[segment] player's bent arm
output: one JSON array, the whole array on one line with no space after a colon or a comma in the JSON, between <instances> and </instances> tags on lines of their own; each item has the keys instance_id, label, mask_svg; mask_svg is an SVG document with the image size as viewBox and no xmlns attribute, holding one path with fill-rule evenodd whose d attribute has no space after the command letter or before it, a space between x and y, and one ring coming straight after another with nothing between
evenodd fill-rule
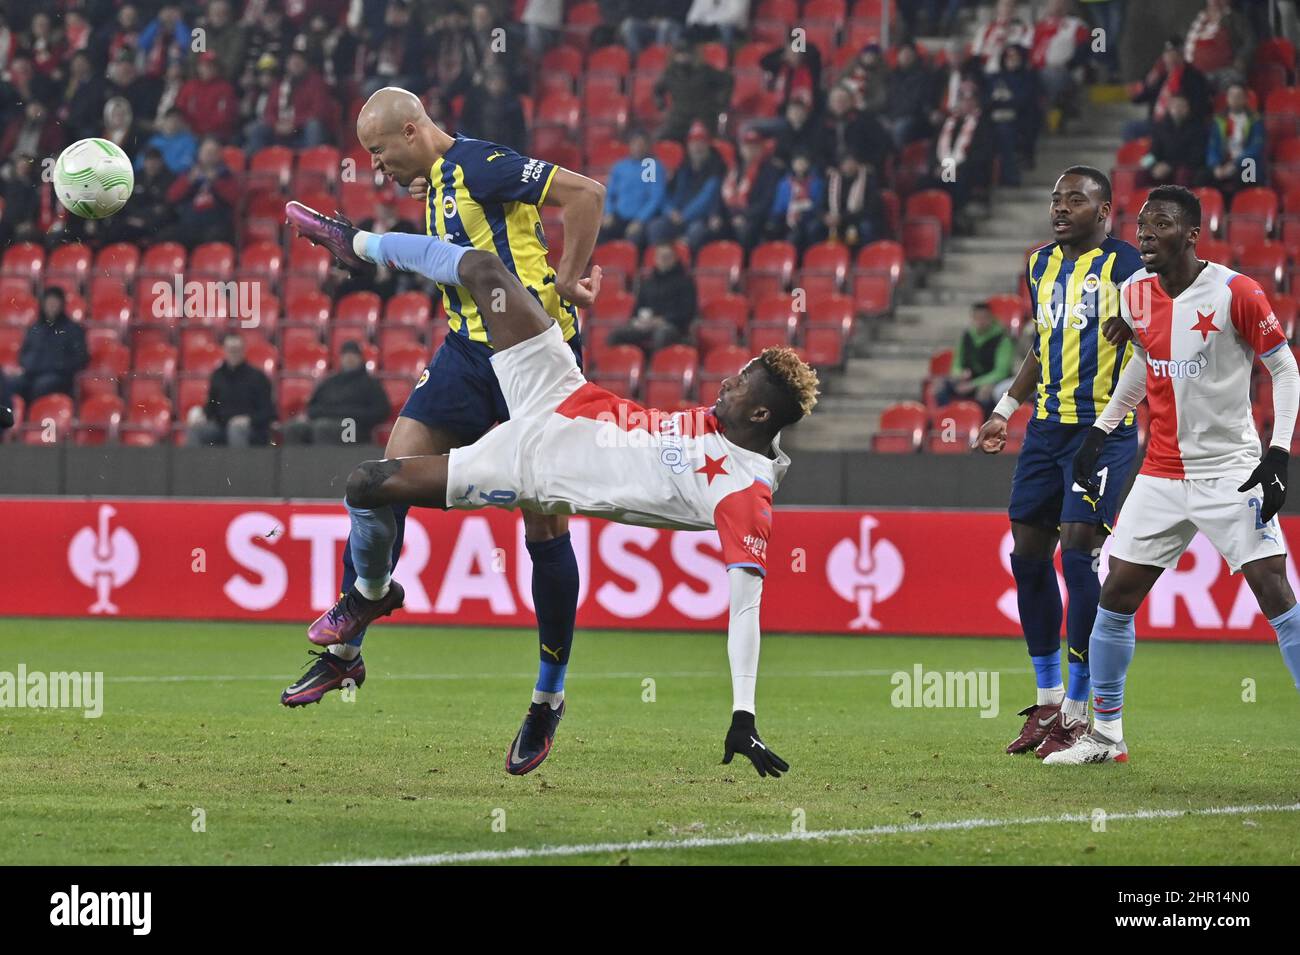
<instances>
[{"instance_id":1,"label":"player's bent arm","mask_svg":"<svg viewBox=\"0 0 1300 955\"><path fill-rule=\"evenodd\" d=\"M1270 446L1280 448L1289 455L1297 416L1297 408L1300 403L1300 369L1289 346L1282 344L1261 357L1261 361L1269 371L1272 379L1274 418Z\"/></svg>"},{"instance_id":2,"label":"player's bent arm","mask_svg":"<svg viewBox=\"0 0 1300 955\"><path fill-rule=\"evenodd\" d=\"M1108 434L1116 428L1129 413L1133 411L1146 395L1147 356L1145 351L1133 341L1133 355L1122 371L1114 391L1104 411L1095 421L1094 427Z\"/></svg>"},{"instance_id":3,"label":"player's bent arm","mask_svg":"<svg viewBox=\"0 0 1300 955\"><path fill-rule=\"evenodd\" d=\"M1041 376L1041 363L1032 348L1026 355L1020 368L1002 400L993 413L1009 419L1011 412L1026 400L1036 387ZM1010 399L1011 404L1005 400Z\"/></svg>"},{"instance_id":4,"label":"player's bent arm","mask_svg":"<svg viewBox=\"0 0 1300 955\"><path fill-rule=\"evenodd\" d=\"M543 202L561 207L563 218L565 243L557 269L557 286L563 297L573 300L572 293L585 272L597 239L602 220L606 191L604 185L592 179L563 168L557 168Z\"/></svg>"},{"instance_id":5,"label":"player's bent arm","mask_svg":"<svg viewBox=\"0 0 1300 955\"><path fill-rule=\"evenodd\" d=\"M760 606L764 579L752 568L733 566L727 571L730 591L730 612L727 647L733 686L733 711L755 712L755 695L760 643Z\"/></svg>"}]
</instances>

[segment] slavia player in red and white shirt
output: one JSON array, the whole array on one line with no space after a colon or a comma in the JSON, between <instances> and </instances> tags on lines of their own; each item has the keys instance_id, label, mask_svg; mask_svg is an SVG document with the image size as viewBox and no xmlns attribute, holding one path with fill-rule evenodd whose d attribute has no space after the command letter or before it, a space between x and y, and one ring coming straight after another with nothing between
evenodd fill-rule
<instances>
[{"instance_id":1,"label":"slavia player in red and white shirt","mask_svg":"<svg viewBox=\"0 0 1300 955\"><path fill-rule=\"evenodd\" d=\"M761 776L781 776L790 766L763 743L754 724L754 697L760 641L759 610L773 516L772 495L791 462L779 445L779 431L810 413L817 400L817 375L791 348L768 348L723 383L715 406L674 413L645 409L585 380L555 321L493 253L443 242L437 237L393 233L377 236L317 214L323 226L303 233L339 254L339 243L350 243L357 256L468 289L477 302L492 303L481 312L494 349L491 361L511 416L476 442L444 454L362 462L350 475L346 493L358 577L387 582L395 524L390 505L469 509L492 506L554 514L580 514L640 526L718 531L730 589L728 651L733 683L733 719L725 740L724 764L738 753L749 758ZM533 706L507 754L508 766L547 754L565 705L558 706ZM343 597L334 611L351 612ZM353 594L353 606L368 606Z\"/></svg>"},{"instance_id":2,"label":"slavia player in red and white shirt","mask_svg":"<svg viewBox=\"0 0 1300 955\"><path fill-rule=\"evenodd\" d=\"M1300 689L1300 611L1286 575L1286 545L1276 516L1286 498L1289 454L1300 395L1300 371L1263 288L1250 277L1196 256L1201 210L1195 195L1181 186L1163 186L1151 191L1138 217L1138 248L1146 269L1135 273L1121 287L1121 317L1134 329L1134 355L1122 373L1106 409L1084 441L1074 461L1074 479L1096 496L1106 477L1095 469L1104 437L1146 396L1151 414L1146 459L1120 512L1090 645L1094 706L1094 727L1071 747L1046 757L1045 765L1126 762L1129 755L1122 728L1125 676L1134 652L1134 615L1164 569L1174 568L1197 531L1204 533L1228 563L1231 574L1240 570L1277 635L1286 666ZM1267 451L1262 456L1249 398L1251 371L1257 355L1271 374L1275 417Z\"/></svg>"}]
</instances>

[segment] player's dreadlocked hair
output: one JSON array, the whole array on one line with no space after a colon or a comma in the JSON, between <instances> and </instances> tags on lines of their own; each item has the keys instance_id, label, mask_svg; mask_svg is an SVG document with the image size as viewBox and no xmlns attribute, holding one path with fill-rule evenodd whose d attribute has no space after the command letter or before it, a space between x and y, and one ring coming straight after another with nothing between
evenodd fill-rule
<instances>
[{"instance_id":1,"label":"player's dreadlocked hair","mask_svg":"<svg viewBox=\"0 0 1300 955\"><path fill-rule=\"evenodd\" d=\"M774 433L810 414L817 402L819 381L816 372L798 357L796 352L788 347L770 347L763 350L759 358L771 385L772 399L770 403Z\"/></svg>"}]
</instances>

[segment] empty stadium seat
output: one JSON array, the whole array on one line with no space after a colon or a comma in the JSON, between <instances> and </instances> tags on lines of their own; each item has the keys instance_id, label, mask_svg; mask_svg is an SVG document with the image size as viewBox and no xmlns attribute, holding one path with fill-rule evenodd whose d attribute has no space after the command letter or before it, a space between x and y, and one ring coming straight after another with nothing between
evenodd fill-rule
<instances>
[{"instance_id":1,"label":"empty stadium seat","mask_svg":"<svg viewBox=\"0 0 1300 955\"><path fill-rule=\"evenodd\" d=\"M644 361L644 357L640 349L629 345L615 345L606 348L599 352L596 361L596 369L590 380L617 395L627 398L634 398L639 389Z\"/></svg>"},{"instance_id":2,"label":"empty stadium seat","mask_svg":"<svg viewBox=\"0 0 1300 955\"><path fill-rule=\"evenodd\" d=\"M920 450L928 427L929 417L927 410L921 403L906 400L890 406L881 413L878 429L872 438L872 450L878 453L915 453Z\"/></svg>"},{"instance_id":3,"label":"empty stadium seat","mask_svg":"<svg viewBox=\"0 0 1300 955\"><path fill-rule=\"evenodd\" d=\"M91 272L92 253L89 247L79 244L60 245L51 253L46 263L44 277L46 286L59 283L70 283L78 288L84 288Z\"/></svg>"},{"instance_id":4,"label":"empty stadium seat","mask_svg":"<svg viewBox=\"0 0 1300 955\"><path fill-rule=\"evenodd\" d=\"M291 184L294 156L294 151L288 147L272 145L264 148L253 154L249 161L245 181L249 191L265 191L272 192L288 188Z\"/></svg>"},{"instance_id":5,"label":"empty stadium seat","mask_svg":"<svg viewBox=\"0 0 1300 955\"><path fill-rule=\"evenodd\" d=\"M242 282L261 281L267 285L266 292L271 292L270 286L278 286L284 266L284 256L282 250L278 244L267 242L257 242L244 247L239 256L238 280Z\"/></svg>"},{"instance_id":6,"label":"empty stadium seat","mask_svg":"<svg viewBox=\"0 0 1300 955\"><path fill-rule=\"evenodd\" d=\"M11 246L6 250L0 263L0 277L23 279L29 284L29 292L40 283L46 259L44 248L34 243L22 242Z\"/></svg>"},{"instance_id":7,"label":"empty stadium seat","mask_svg":"<svg viewBox=\"0 0 1300 955\"><path fill-rule=\"evenodd\" d=\"M782 292L789 288L793 274L796 256L796 250L792 243L781 241L759 243L752 251L746 281L747 292L751 300L756 300L770 294Z\"/></svg>"},{"instance_id":8,"label":"empty stadium seat","mask_svg":"<svg viewBox=\"0 0 1300 955\"><path fill-rule=\"evenodd\" d=\"M1222 226L1225 215L1225 205L1222 194L1216 187L1202 187L1193 190L1201 204L1202 214L1202 234L1222 235Z\"/></svg>"},{"instance_id":9,"label":"empty stadium seat","mask_svg":"<svg viewBox=\"0 0 1300 955\"><path fill-rule=\"evenodd\" d=\"M1013 338L1018 336L1026 317L1023 303L1020 297L1015 295L996 295L989 298L986 303L996 319L1006 328Z\"/></svg>"},{"instance_id":10,"label":"empty stadium seat","mask_svg":"<svg viewBox=\"0 0 1300 955\"><path fill-rule=\"evenodd\" d=\"M337 303L334 315L334 324L339 325L359 326L365 329L364 334L368 337L371 331L378 324L382 304L378 295L368 291L358 291L343 296Z\"/></svg>"},{"instance_id":11,"label":"empty stadium seat","mask_svg":"<svg viewBox=\"0 0 1300 955\"><path fill-rule=\"evenodd\" d=\"M119 427L119 439L124 445L143 446L152 445L166 440L171 430L173 418L170 401L163 395L148 394L130 398L127 404L126 416Z\"/></svg>"},{"instance_id":12,"label":"empty stadium seat","mask_svg":"<svg viewBox=\"0 0 1300 955\"><path fill-rule=\"evenodd\" d=\"M181 366L186 373L210 375L224 359L222 349L211 340L201 340L192 340L185 345L180 357Z\"/></svg>"},{"instance_id":13,"label":"empty stadium seat","mask_svg":"<svg viewBox=\"0 0 1300 955\"><path fill-rule=\"evenodd\" d=\"M339 179L341 159L338 149L331 145L318 145L302 149L298 154L296 168L293 174L293 191L298 194L314 191L333 191Z\"/></svg>"},{"instance_id":14,"label":"empty stadium seat","mask_svg":"<svg viewBox=\"0 0 1300 955\"><path fill-rule=\"evenodd\" d=\"M101 445L116 439L124 408L123 400L115 394L101 393L91 395L82 401L77 411L77 420L74 430L74 440L77 445Z\"/></svg>"},{"instance_id":15,"label":"empty stadium seat","mask_svg":"<svg viewBox=\"0 0 1300 955\"><path fill-rule=\"evenodd\" d=\"M73 425L73 402L70 396L55 393L43 396L32 402L25 415L25 421L22 431L22 443L36 445L60 442L69 438Z\"/></svg>"},{"instance_id":16,"label":"empty stadium seat","mask_svg":"<svg viewBox=\"0 0 1300 955\"><path fill-rule=\"evenodd\" d=\"M175 242L163 242L148 248L143 254L138 270L138 275L141 280L164 280L169 282L185 271L187 256L185 247Z\"/></svg>"},{"instance_id":17,"label":"empty stadium seat","mask_svg":"<svg viewBox=\"0 0 1300 955\"><path fill-rule=\"evenodd\" d=\"M1277 294L1283 283L1286 272L1287 258L1286 248L1281 243L1269 240L1264 240L1250 243L1240 248L1236 262L1237 270L1249 276L1258 282L1270 299Z\"/></svg>"},{"instance_id":18,"label":"empty stadium seat","mask_svg":"<svg viewBox=\"0 0 1300 955\"><path fill-rule=\"evenodd\" d=\"M235 252L232 246L224 242L212 242L202 244L195 248L190 258L187 276L192 279L208 281L226 282L232 280L235 261Z\"/></svg>"},{"instance_id":19,"label":"empty stadium seat","mask_svg":"<svg viewBox=\"0 0 1300 955\"><path fill-rule=\"evenodd\" d=\"M415 345L397 346L381 354L381 367L385 374L404 376L409 379L418 378L429 363L429 351L417 344Z\"/></svg>"},{"instance_id":20,"label":"empty stadium seat","mask_svg":"<svg viewBox=\"0 0 1300 955\"><path fill-rule=\"evenodd\" d=\"M805 250L797 282L798 287L803 288L809 295L837 293L846 290L850 259L849 249L841 243L828 241L815 244Z\"/></svg>"},{"instance_id":21,"label":"empty stadium seat","mask_svg":"<svg viewBox=\"0 0 1300 955\"><path fill-rule=\"evenodd\" d=\"M602 294L613 286L604 284L617 282L622 289L629 289L636 278L638 253L635 244L626 240L612 240L600 244L593 250L592 263L602 268Z\"/></svg>"},{"instance_id":22,"label":"empty stadium seat","mask_svg":"<svg viewBox=\"0 0 1300 955\"><path fill-rule=\"evenodd\" d=\"M1032 400L1025 402L1018 406L1007 421L1007 428L1006 443L1004 447L1004 453L1019 453L1023 445L1027 431L1028 424L1036 404Z\"/></svg>"},{"instance_id":23,"label":"empty stadium seat","mask_svg":"<svg viewBox=\"0 0 1300 955\"><path fill-rule=\"evenodd\" d=\"M1273 235L1279 212L1279 202L1277 194L1269 187L1249 187L1238 192L1232 201L1227 234L1228 242L1235 247L1263 241Z\"/></svg>"},{"instance_id":24,"label":"empty stadium seat","mask_svg":"<svg viewBox=\"0 0 1300 955\"><path fill-rule=\"evenodd\" d=\"M430 323L433 311L429 296L425 293L410 291L391 296L384 307L383 323L387 326L407 326L422 330Z\"/></svg>"},{"instance_id":25,"label":"empty stadium seat","mask_svg":"<svg viewBox=\"0 0 1300 955\"><path fill-rule=\"evenodd\" d=\"M932 417L926 444L928 452L940 454L953 454L968 453L985 417L983 410L978 403L963 400L952 402L937 409Z\"/></svg>"},{"instance_id":26,"label":"empty stadium seat","mask_svg":"<svg viewBox=\"0 0 1300 955\"><path fill-rule=\"evenodd\" d=\"M902 244L908 260L935 262L941 257L944 240L950 235L952 227L952 202L948 193L935 189L926 189L908 196L904 209Z\"/></svg>"},{"instance_id":27,"label":"empty stadium seat","mask_svg":"<svg viewBox=\"0 0 1300 955\"><path fill-rule=\"evenodd\" d=\"M685 401L692 391L700 354L694 348L680 343L662 348L652 356L645 379L645 402L648 407L674 410Z\"/></svg>"},{"instance_id":28,"label":"empty stadium seat","mask_svg":"<svg viewBox=\"0 0 1300 955\"><path fill-rule=\"evenodd\" d=\"M329 323L332 306L329 298L320 292L312 292L294 296L287 303L283 317L286 325L305 325L321 330Z\"/></svg>"},{"instance_id":29,"label":"empty stadium seat","mask_svg":"<svg viewBox=\"0 0 1300 955\"><path fill-rule=\"evenodd\" d=\"M8 290L0 299L0 325L16 326L24 329L35 321L39 312L39 305L35 297L28 293L17 290Z\"/></svg>"},{"instance_id":30,"label":"empty stadium seat","mask_svg":"<svg viewBox=\"0 0 1300 955\"><path fill-rule=\"evenodd\" d=\"M311 375L285 374L279 379L277 391L277 407L280 422L284 423L304 413L315 387L316 381Z\"/></svg>"},{"instance_id":31,"label":"empty stadium seat","mask_svg":"<svg viewBox=\"0 0 1300 955\"><path fill-rule=\"evenodd\" d=\"M14 376L20 371L19 358L22 343L25 336L25 329L15 326L0 325L0 370Z\"/></svg>"},{"instance_id":32,"label":"empty stadium seat","mask_svg":"<svg viewBox=\"0 0 1300 955\"><path fill-rule=\"evenodd\" d=\"M289 374L322 375L328 366L329 353L324 345L318 342L291 343L285 342L282 353L284 371Z\"/></svg>"}]
</instances>

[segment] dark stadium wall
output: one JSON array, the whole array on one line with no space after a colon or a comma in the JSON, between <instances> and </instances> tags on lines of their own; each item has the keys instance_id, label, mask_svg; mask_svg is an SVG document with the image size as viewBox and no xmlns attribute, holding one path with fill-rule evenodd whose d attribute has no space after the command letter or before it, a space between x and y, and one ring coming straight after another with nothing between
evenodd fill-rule
<instances>
[{"instance_id":1,"label":"dark stadium wall","mask_svg":"<svg viewBox=\"0 0 1300 955\"><path fill-rule=\"evenodd\" d=\"M378 448L354 447L323 448L287 447L246 450L165 447L129 448L60 446L56 448L5 445L0 451L0 497L41 495L245 498L340 500L348 474L359 461L382 455ZM1005 508L1016 459L1010 456L960 455L880 455L865 453L795 452L794 461L776 496L777 505L954 508ZM1300 514L1300 496L1293 496L1283 511Z\"/></svg>"}]
</instances>

